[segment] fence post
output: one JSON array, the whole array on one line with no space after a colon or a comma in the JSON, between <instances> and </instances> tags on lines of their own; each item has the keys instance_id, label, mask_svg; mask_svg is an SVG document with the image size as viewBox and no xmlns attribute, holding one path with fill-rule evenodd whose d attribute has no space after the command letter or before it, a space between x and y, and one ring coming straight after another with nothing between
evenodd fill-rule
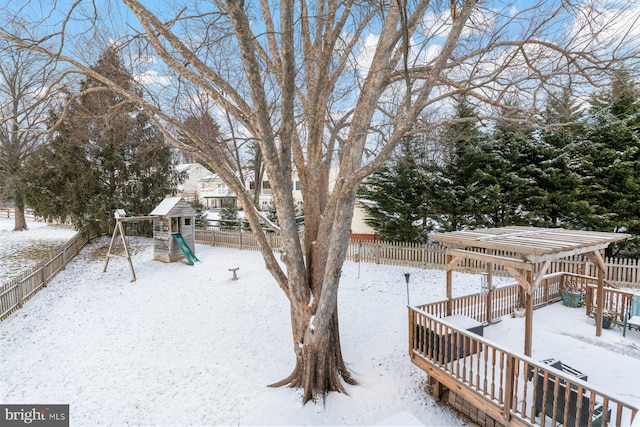
<instances>
[{"instance_id":1,"label":"fence post","mask_svg":"<svg viewBox=\"0 0 640 427\"><path fill-rule=\"evenodd\" d=\"M505 395L503 411L503 419L508 423L510 422L511 416L510 412L512 407L514 394L515 372L515 357L510 354L507 357L507 361L505 383Z\"/></svg>"},{"instance_id":2,"label":"fence post","mask_svg":"<svg viewBox=\"0 0 640 427\"><path fill-rule=\"evenodd\" d=\"M415 323L416 325L415 318L415 314L411 308L412 307L408 307L408 318L409 316L408 322L409 332L408 330L409 340L409 355L412 360L414 358L413 353L413 349L415 338L415 328L416 330Z\"/></svg>"},{"instance_id":3,"label":"fence post","mask_svg":"<svg viewBox=\"0 0 640 427\"><path fill-rule=\"evenodd\" d=\"M18 307L20 310L23 306L24 300L23 283L23 280L21 279L18 283Z\"/></svg>"}]
</instances>

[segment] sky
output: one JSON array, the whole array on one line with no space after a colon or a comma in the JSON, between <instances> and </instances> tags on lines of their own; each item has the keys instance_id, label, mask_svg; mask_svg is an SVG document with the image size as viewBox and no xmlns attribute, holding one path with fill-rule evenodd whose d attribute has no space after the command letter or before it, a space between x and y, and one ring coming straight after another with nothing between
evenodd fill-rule
<instances>
[{"instance_id":1,"label":"sky","mask_svg":"<svg viewBox=\"0 0 640 427\"><path fill-rule=\"evenodd\" d=\"M144 238L129 238L137 281L132 283L128 263L122 258L111 259L106 273L102 272L110 238L106 237L89 244L63 271L21 309L0 324L0 403L70 404L71 426L126 425L166 426L343 425L356 426L395 425L458 426L470 425L449 408L436 403L425 390L426 374L412 364L407 353L407 289L403 274L410 272L409 298L412 305L445 298L445 271L345 262L339 296L342 347L346 363L360 385L347 387L348 395L331 393L323 403L301 405L298 390L267 387L289 375L294 363L288 302L266 270L260 253L196 245L196 256L202 261L192 266L182 262L167 264L153 260L152 241ZM533 357L541 360L553 356L589 375L589 382L609 388L617 395L640 406L640 395L634 375L640 360L640 332L631 332L624 339L619 329L603 330L603 337L595 338L593 320L584 316L584 311L555 304L547 309L535 311ZM496 325L485 328L485 337L520 351L524 319L504 318ZM480 291L481 277L454 272L454 296ZM33 224L23 235L46 236L49 231ZM0 240L11 234L6 220L0 218ZM236 282L228 269L238 267Z\"/></svg>"}]
</instances>

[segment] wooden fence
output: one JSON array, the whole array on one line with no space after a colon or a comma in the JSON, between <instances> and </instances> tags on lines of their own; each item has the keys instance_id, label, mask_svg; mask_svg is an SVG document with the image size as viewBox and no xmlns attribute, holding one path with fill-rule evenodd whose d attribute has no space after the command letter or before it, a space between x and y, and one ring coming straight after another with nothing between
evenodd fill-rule
<instances>
[{"instance_id":1,"label":"wooden fence","mask_svg":"<svg viewBox=\"0 0 640 427\"><path fill-rule=\"evenodd\" d=\"M0 320L3 320L16 310L22 308L23 304L40 290L47 286L48 282L76 256L89 239L86 233L77 233L70 241L60 247L60 249L52 252L49 260L40 263L27 271L20 276L9 281L8 283L0 285Z\"/></svg>"},{"instance_id":2,"label":"wooden fence","mask_svg":"<svg viewBox=\"0 0 640 427\"><path fill-rule=\"evenodd\" d=\"M422 268L444 268L446 256L445 250L441 245L433 243L419 244L384 242L357 241L350 244L347 259L353 261L373 262L377 264L407 266ZM628 287L640 287L640 260L606 257L605 262L606 269L605 278L608 282L617 286ZM552 263L547 271L548 273L567 272L579 275L597 277L597 267L581 254L559 260ZM472 259L464 259L456 267L456 271L475 273L487 272L486 262ZM493 275L509 277L509 273L502 267L498 265L493 265ZM514 256L514 254L497 252L495 254L501 256Z\"/></svg>"},{"instance_id":3,"label":"wooden fence","mask_svg":"<svg viewBox=\"0 0 640 427\"><path fill-rule=\"evenodd\" d=\"M0 217L7 218L15 218L15 212L13 208L0 208ZM32 213L28 211L25 211L25 219L35 221L42 220L42 218L38 218Z\"/></svg>"},{"instance_id":4,"label":"wooden fence","mask_svg":"<svg viewBox=\"0 0 640 427\"><path fill-rule=\"evenodd\" d=\"M196 228L195 235L195 239L196 243L229 248L252 250L259 250L258 241L254 234L249 232L227 231L217 231L208 229ZM267 233L266 235L272 250L279 250L282 246L282 238L272 233Z\"/></svg>"},{"instance_id":5,"label":"wooden fence","mask_svg":"<svg viewBox=\"0 0 640 427\"><path fill-rule=\"evenodd\" d=\"M12 208L0 208L0 218L5 218L10 219L15 218L15 210ZM39 221L43 222L47 219L35 215L29 210L25 210L25 219L32 221ZM64 226L73 227L73 225L70 221L64 222L66 223L61 223L55 220L51 220L47 222L50 225L57 225Z\"/></svg>"},{"instance_id":6,"label":"wooden fence","mask_svg":"<svg viewBox=\"0 0 640 427\"><path fill-rule=\"evenodd\" d=\"M445 265L446 256L444 248L440 245L435 243L417 244L388 242L353 241L349 245L346 259L355 262L367 262L385 265L392 265L431 269L442 269ZM197 227L196 232L196 243L232 248L258 250L258 245L255 236L249 231L223 231ZM605 279L610 283L620 287L640 288L640 260L612 258L607 257L605 261L606 268ZM547 272L552 273L568 272L577 275L597 277L596 266L583 256L579 255L566 258L552 263ZM487 268L486 262L472 259L464 259L455 267L456 271L472 273L485 273ZM267 234L272 249L278 251L281 247L281 238L274 234ZM498 265L493 265L493 275L507 277L511 276L504 268ZM496 253L496 255L507 256L514 256L509 253Z\"/></svg>"}]
</instances>

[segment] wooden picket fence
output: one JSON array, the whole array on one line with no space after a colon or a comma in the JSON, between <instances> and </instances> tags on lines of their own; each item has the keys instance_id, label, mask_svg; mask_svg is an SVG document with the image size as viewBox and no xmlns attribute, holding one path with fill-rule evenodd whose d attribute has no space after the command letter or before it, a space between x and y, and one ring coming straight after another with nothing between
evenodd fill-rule
<instances>
[{"instance_id":1,"label":"wooden picket fence","mask_svg":"<svg viewBox=\"0 0 640 427\"><path fill-rule=\"evenodd\" d=\"M376 264L406 266L421 268L440 269L444 268L446 256L445 250L441 245L434 243L416 244L397 242L382 242L359 241L350 243L347 259L352 261L371 262ZM616 286L632 288L640 288L640 260L610 257L605 257L605 263L606 267L605 278L607 282ZM549 273L572 273L578 275L597 277L597 267L581 254L553 262L547 271ZM487 268L486 262L472 259L464 259L456 267L456 271L472 273L479 273L486 272ZM508 277L509 273L502 267L498 265L494 265L492 270L494 275ZM494 255L505 256L513 256L514 254L496 251Z\"/></svg>"},{"instance_id":2,"label":"wooden picket fence","mask_svg":"<svg viewBox=\"0 0 640 427\"><path fill-rule=\"evenodd\" d=\"M15 218L15 212L13 208L0 208L0 217L11 219L9 218ZM32 212L26 211L25 214L25 219L35 221L42 220L42 218L36 217Z\"/></svg>"},{"instance_id":3,"label":"wooden picket fence","mask_svg":"<svg viewBox=\"0 0 640 427\"><path fill-rule=\"evenodd\" d=\"M430 269L444 269L446 257L444 248L440 244L432 243L420 244L393 242L352 241L349 245L346 259L350 261ZM196 228L196 243L239 249L259 250L257 240L251 231L225 231L202 228ZM605 278L609 284L621 287L632 288L640 288L640 260L606 257L605 262L606 267ZM577 255L553 262L546 273L568 273L593 277L597 276L596 266L583 256ZM455 267L456 271L476 274L486 272L487 268L486 262L466 258ZM281 238L274 234L267 234L272 250L280 250L282 246ZM511 277L509 273L502 267L494 264L492 271L495 276ZM513 254L497 251L495 255L506 256L513 256Z\"/></svg>"},{"instance_id":4,"label":"wooden picket fence","mask_svg":"<svg viewBox=\"0 0 640 427\"><path fill-rule=\"evenodd\" d=\"M73 238L57 250L52 251L49 260L43 261L25 272L20 276L10 280L9 282L0 285L0 321L5 319L12 313L22 307L24 303L39 291L47 286L48 282L72 260L80 251L89 240L87 233L77 233Z\"/></svg>"},{"instance_id":5,"label":"wooden picket fence","mask_svg":"<svg viewBox=\"0 0 640 427\"><path fill-rule=\"evenodd\" d=\"M195 239L196 243L214 246L246 250L259 250L258 240L253 233L249 232L227 231L222 231L200 228L197 227L195 231ZM274 250L279 250L282 246L282 241L281 237L268 232L267 237L270 247Z\"/></svg>"}]
</instances>

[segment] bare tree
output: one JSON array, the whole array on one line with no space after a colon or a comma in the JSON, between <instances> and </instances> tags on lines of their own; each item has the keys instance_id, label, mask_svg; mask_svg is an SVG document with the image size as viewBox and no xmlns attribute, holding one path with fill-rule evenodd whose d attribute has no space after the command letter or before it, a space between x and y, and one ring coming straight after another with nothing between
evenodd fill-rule
<instances>
[{"instance_id":1,"label":"bare tree","mask_svg":"<svg viewBox=\"0 0 640 427\"><path fill-rule=\"evenodd\" d=\"M150 9L137 0L122 0L135 20L132 35L119 34L114 43L139 57L152 55L154 72L171 77L172 85L148 85L149 97L137 96L102 78L104 83L145 108L171 137L177 130L188 139L174 139L174 143L188 145L239 196L258 241L267 267L290 302L295 367L289 376L276 384L302 388L304 403L332 391L345 391L344 383L356 383L345 366L341 351L337 304L341 269L347 252L356 191L362 180L375 171L390 154L424 112L426 130L442 126L451 115L451 98L463 93L485 118L506 105L507 95L518 94L522 119L536 123L536 111L549 89L569 85L586 93L604 82L608 70L619 62L637 71L638 12L633 0L622 0L613 11L595 1L584 3L534 1L521 9L513 2L480 2L476 0L398 0L375 2L349 0L291 1L216 1L204 4L197 2L174 11ZM252 206L252 196L235 173L225 145L205 142L179 119L180 104L188 103L186 87L194 88L209 97L257 141L271 186L283 243L280 264L259 225L262 218ZM4 30L0 35L17 46L49 54L89 74L85 60L69 49L47 50L34 41L23 40ZM298 235L292 193L292 173L299 175L305 208L304 235ZM84 21L93 26L101 17L95 2L75 2L65 15L68 24L76 12L96 19ZM60 30L55 36L66 47L73 43L73 34ZM89 27L74 32L85 38L93 28Z\"/></svg>"},{"instance_id":2,"label":"bare tree","mask_svg":"<svg viewBox=\"0 0 640 427\"><path fill-rule=\"evenodd\" d=\"M55 99L55 95L61 89L57 85L62 74L55 75L55 63L51 57L33 51L22 49L10 44L5 43L0 46L0 198L4 198L13 202L15 215L14 231L27 229L25 217L25 202L23 196L23 181L22 170L24 163L37 145L43 138L46 127L45 123L48 118L48 111ZM13 23L14 30L18 30L18 25Z\"/></svg>"}]
</instances>

